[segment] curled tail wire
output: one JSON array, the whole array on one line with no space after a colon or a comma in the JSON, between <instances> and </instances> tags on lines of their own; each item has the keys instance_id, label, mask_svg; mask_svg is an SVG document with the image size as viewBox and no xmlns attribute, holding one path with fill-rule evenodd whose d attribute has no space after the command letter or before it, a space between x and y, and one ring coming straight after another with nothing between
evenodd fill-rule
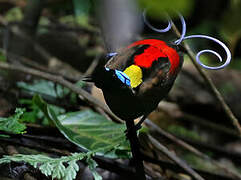
<instances>
[{"instance_id":1,"label":"curled tail wire","mask_svg":"<svg viewBox=\"0 0 241 180\"><path fill-rule=\"evenodd\" d=\"M178 15L180 18L182 25L182 32L180 37L178 40L174 41L174 44L179 45L185 40L196 38L206 39L209 40L213 41L217 43L225 50L226 54L226 58L225 63L219 66L213 67L215 66L208 66L202 63L200 59L200 56L205 53L210 53L216 56L220 62L223 62L223 60L219 53L216 52L216 51L209 49L202 50L197 53L196 58L197 63L203 67L203 68L211 70L216 70L221 69L227 66L231 61L231 53L227 46L224 43L217 39L210 36L204 35L194 35L186 36L186 23L184 18L179 12ZM153 30L160 33L168 32L171 28L172 24L172 22L169 18L168 21L168 26L164 29L158 29L152 26L148 21L146 17L146 9L143 13L143 18L146 25Z\"/></svg>"}]
</instances>

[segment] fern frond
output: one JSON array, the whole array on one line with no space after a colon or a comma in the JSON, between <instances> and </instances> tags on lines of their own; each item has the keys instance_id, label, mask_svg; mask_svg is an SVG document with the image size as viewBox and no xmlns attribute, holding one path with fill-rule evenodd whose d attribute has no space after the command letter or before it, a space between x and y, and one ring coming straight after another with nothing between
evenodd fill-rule
<instances>
[{"instance_id":1,"label":"fern frond","mask_svg":"<svg viewBox=\"0 0 241 180\"><path fill-rule=\"evenodd\" d=\"M23 162L21 161L28 163L34 167L34 168L38 168L43 174L47 176L51 176L54 180L54 178L66 180L71 180L75 179L78 171L79 171L79 167L77 163L78 160L81 160L86 159L87 164L88 164L90 169L94 176L95 180L101 180L102 178L96 171L97 163L91 158L91 154L90 153L84 154L86 153L74 153L70 155L72 156L63 156L59 158L53 158L43 155L28 155L18 154L11 156L4 156L4 157L0 159L0 164L4 163L8 163L12 161L17 162Z\"/></svg>"}]
</instances>

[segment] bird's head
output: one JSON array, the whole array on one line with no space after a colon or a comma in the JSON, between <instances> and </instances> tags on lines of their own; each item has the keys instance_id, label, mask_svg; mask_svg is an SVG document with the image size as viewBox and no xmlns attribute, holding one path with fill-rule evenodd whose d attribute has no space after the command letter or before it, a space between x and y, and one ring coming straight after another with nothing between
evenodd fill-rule
<instances>
[{"instance_id":1,"label":"bird's head","mask_svg":"<svg viewBox=\"0 0 241 180\"><path fill-rule=\"evenodd\" d=\"M128 76L124 73L122 71L110 69L105 67L98 67L93 73L91 76L90 81L95 83L95 84L98 88L105 89L118 88L125 87L129 87L130 85L130 80Z\"/></svg>"}]
</instances>

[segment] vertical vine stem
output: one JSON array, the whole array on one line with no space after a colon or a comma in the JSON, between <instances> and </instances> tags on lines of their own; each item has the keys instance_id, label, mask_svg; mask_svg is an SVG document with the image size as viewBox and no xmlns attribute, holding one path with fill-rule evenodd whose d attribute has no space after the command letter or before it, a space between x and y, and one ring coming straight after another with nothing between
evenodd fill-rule
<instances>
[{"instance_id":1,"label":"vertical vine stem","mask_svg":"<svg viewBox=\"0 0 241 180\"><path fill-rule=\"evenodd\" d=\"M133 160L135 164L136 174L137 179L140 180L146 180L146 178L143 163L142 157L140 151L140 144L137 136L137 132L135 128L134 119L133 121L129 120L130 121L126 121L127 133L127 137L129 140L132 154Z\"/></svg>"},{"instance_id":2,"label":"vertical vine stem","mask_svg":"<svg viewBox=\"0 0 241 180\"><path fill-rule=\"evenodd\" d=\"M207 84L211 91L214 95L221 105L221 106L225 112L228 117L231 121L233 125L237 130L238 131L240 136L241 136L241 128L240 124L238 120L234 115L229 107L226 103L223 97L217 89L214 84L212 80L206 73L203 69L201 69L199 65L196 61L195 59L195 55L188 44L184 42L182 42L186 51L192 62L196 68ZM181 36L180 32L179 31L175 25L176 24L172 23L172 28L175 34L179 37Z\"/></svg>"}]
</instances>

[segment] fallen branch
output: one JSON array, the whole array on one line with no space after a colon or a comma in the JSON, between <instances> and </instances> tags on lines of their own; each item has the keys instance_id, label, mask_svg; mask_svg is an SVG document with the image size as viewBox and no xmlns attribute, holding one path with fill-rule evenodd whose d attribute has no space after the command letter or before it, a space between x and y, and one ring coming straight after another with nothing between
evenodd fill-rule
<instances>
[{"instance_id":1,"label":"fallen branch","mask_svg":"<svg viewBox=\"0 0 241 180\"><path fill-rule=\"evenodd\" d=\"M176 164L182 168L195 179L198 180L204 180L200 175L191 168L183 161L174 154L167 149L166 147L161 144L155 139L150 135L148 135L149 138L151 142L156 148L167 156L169 156L167 157L176 163Z\"/></svg>"},{"instance_id":2,"label":"fallen branch","mask_svg":"<svg viewBox=\"0 0 241 180\"><path fill-rule=\"evenodd\" d=\"M207 160L212 163L217 167L228 174L232 177L236 179L237 179L241 180L241 176L235 172L230 169L226 167L225 167L216 161L212 159L208 156L192 146L181 139L177 138L173 135L167 132L160 128L152 122L151 121L147 119L145 122L146 125L157 132L161 135L169 139L180 146L198 156L202 158L203 159Z\"/></svg>"},{"instance_id":3,"label":"fallen branch","mask_svg":"<svg viewBox=\"0 0 241 180\"><path fill-rule=\"evenodd\" d=\"M161 160L156 159L154 158L150 158L150 157L143 154L143 159L147 162L159 165L160 167L164 169L168 169L173 171L177 173L185 173L185 171L179 166L173 163ZM236 178L230 177L226 175L214 173L215 172L209 172L201 170L200 170L193 168L193 170L194 170L204 178L208 180L237 180Z\"/></svg>"}]
</instances>

